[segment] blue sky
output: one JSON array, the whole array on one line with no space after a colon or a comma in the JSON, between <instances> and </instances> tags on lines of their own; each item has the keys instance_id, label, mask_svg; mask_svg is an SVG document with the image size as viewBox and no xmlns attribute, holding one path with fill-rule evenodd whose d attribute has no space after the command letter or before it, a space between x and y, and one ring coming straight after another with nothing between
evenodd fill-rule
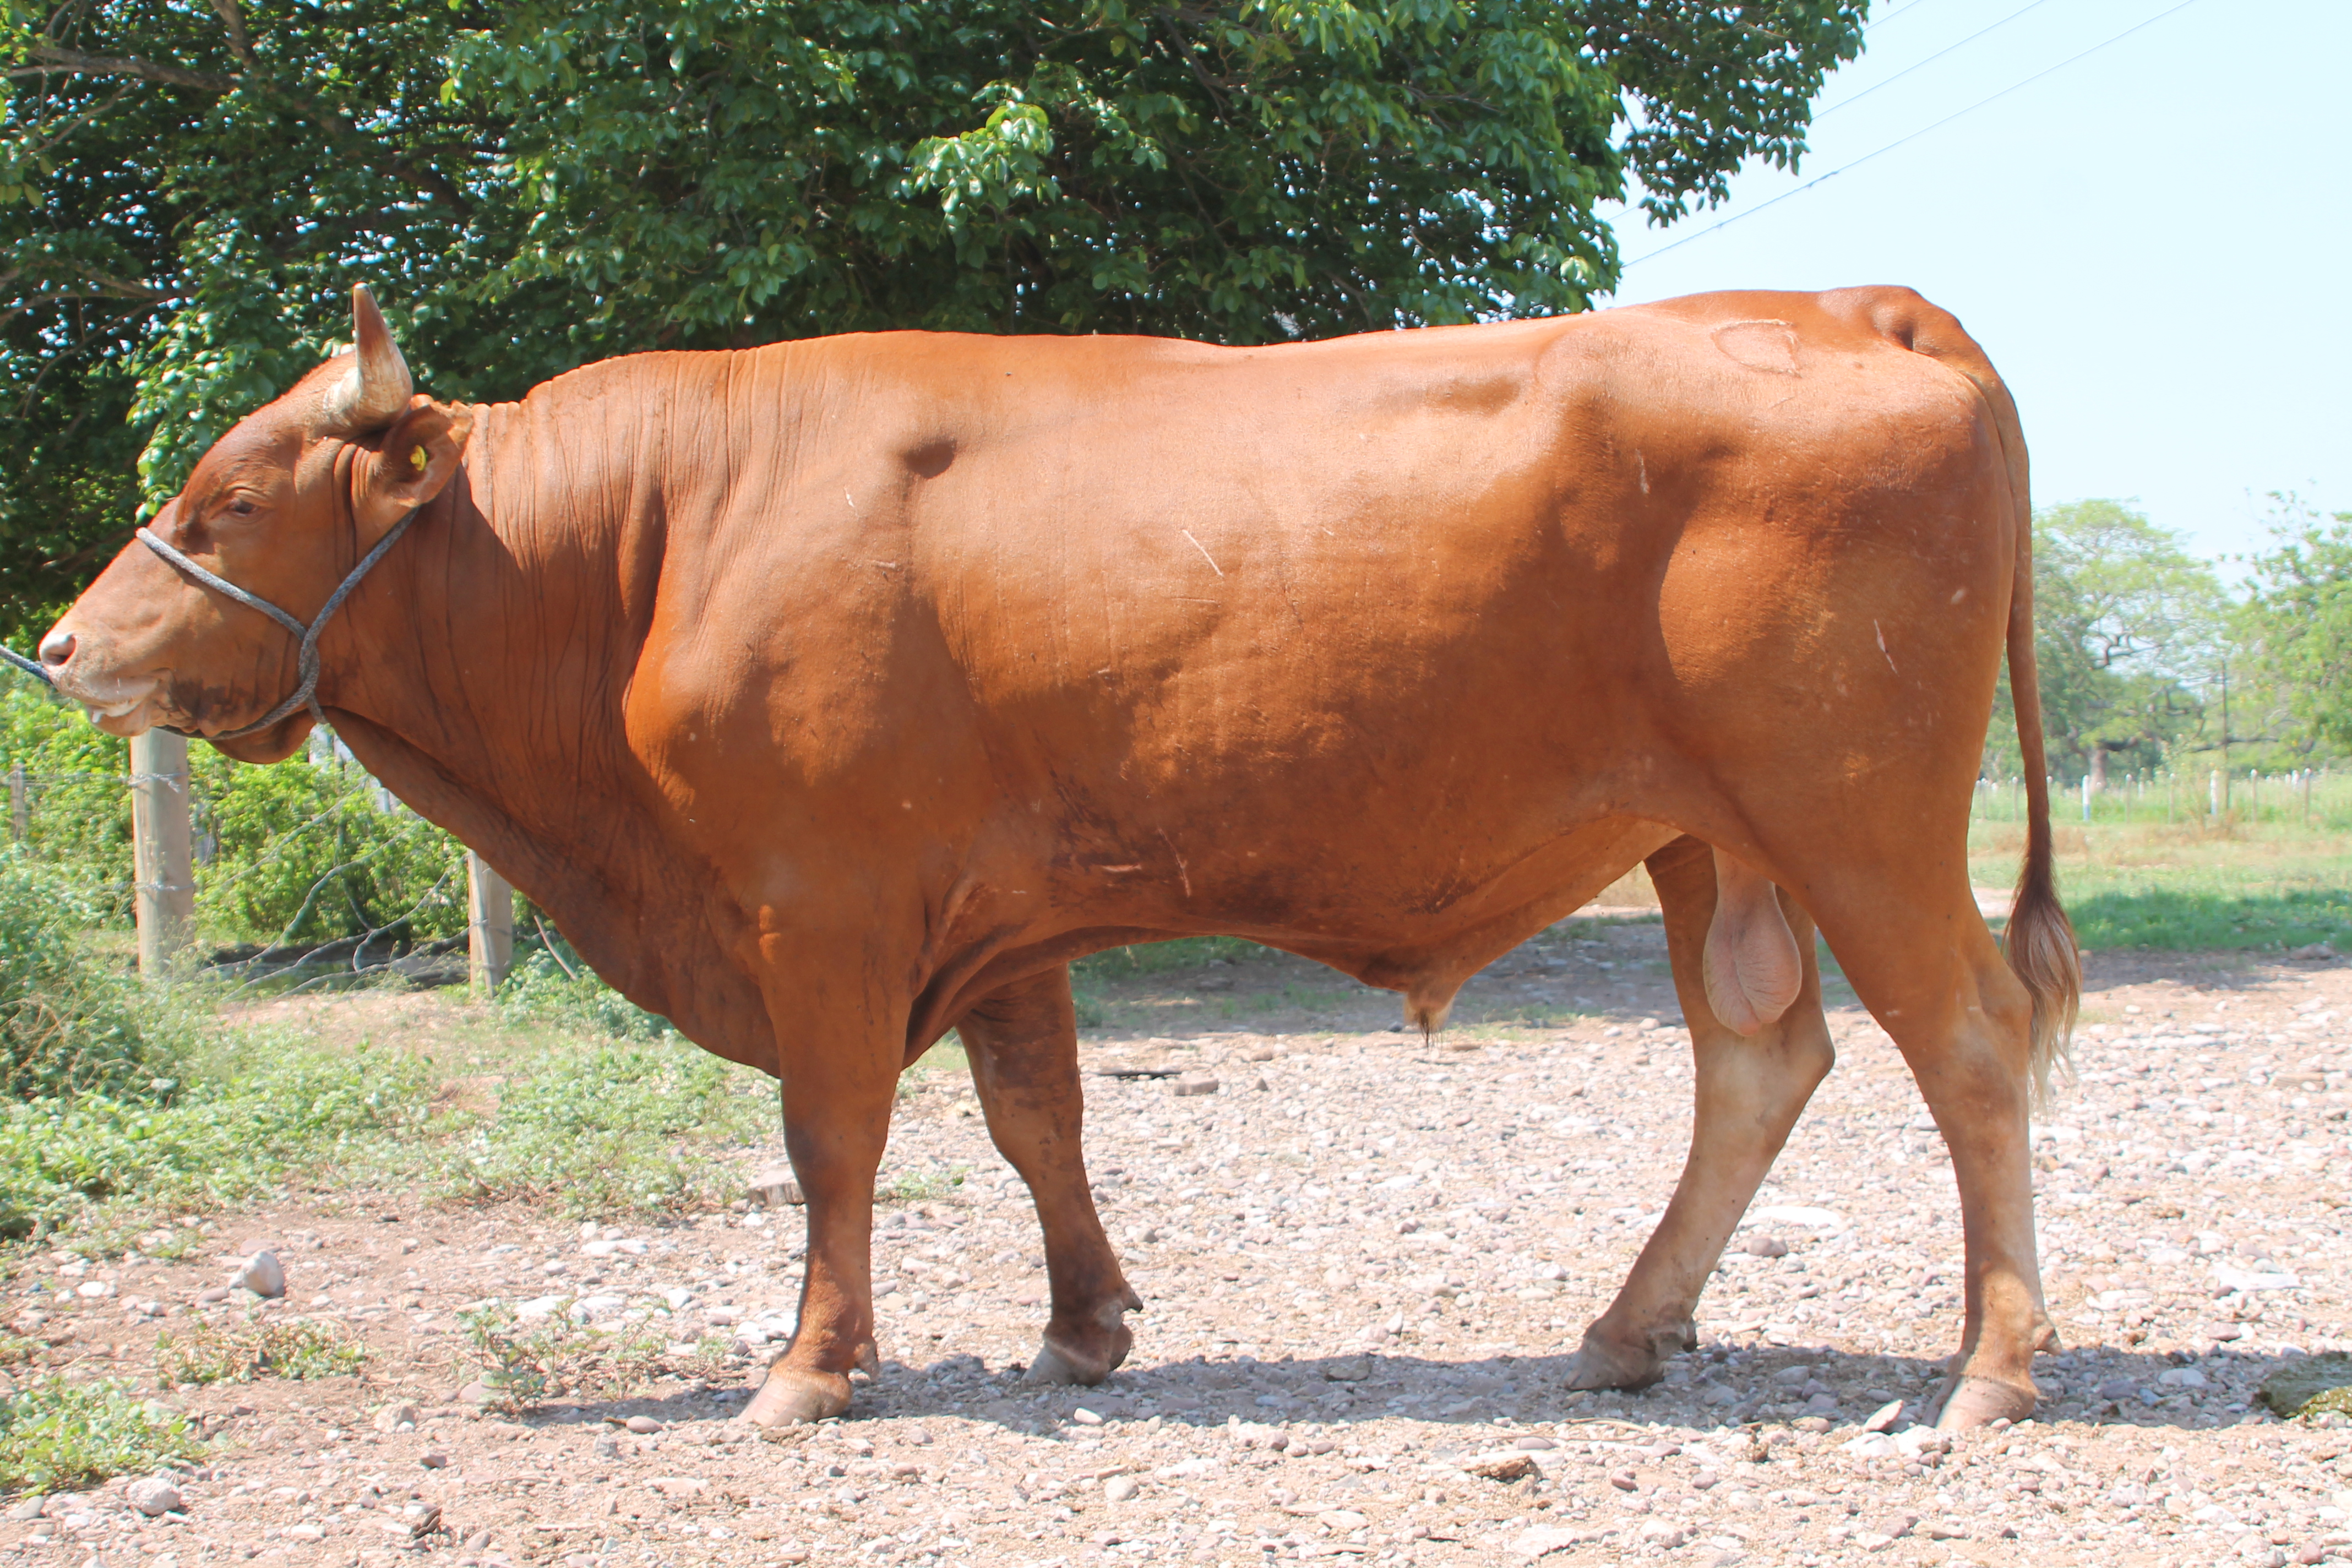
<instances>
[{"instance_id":1,"label":"blue sky","mask_svg":"<svg viewBox=\"0 0 2352 1568\"><path fill-rule=\"evenodd\" d=\"M1618 304L1724 288L1817 289L1882 281L1909 284L1961 317L2016 392L2032 453L2036 504L2095 497L2137 498L2149 516L2212 556L2262 547L2272 490L2291 490L2328 510L2352 510L2352 0L2196 0L2171 16L2164 0L1877 0L1864 57L1831 79L1801 172L1750 171L1735 181L1731 203L1659 231L1633 213L1618 224L1627 270ZM1761 205L2148 20L2161 17L2119 42L1768 209ZM1658 256L1659 248L1735 216L1739 220ZM1884 91L1857 95L1916 65Z\"/></svg>"}]
</instances>

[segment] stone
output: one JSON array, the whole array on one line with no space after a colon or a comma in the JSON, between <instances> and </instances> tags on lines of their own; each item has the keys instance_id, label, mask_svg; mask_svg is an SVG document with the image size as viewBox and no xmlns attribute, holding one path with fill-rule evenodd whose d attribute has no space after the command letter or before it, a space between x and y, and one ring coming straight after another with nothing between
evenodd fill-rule
<instances>
[{"instance_id":1,"label":"stone","mask_svg":"<svg viewBox=\"0 0 2352 1568\"><path fill-rule=\"evenodd\" d=\"M1879 1458L1895 1457L1900 1451L1894 1440L1882 1432L1870 1431L1852 1439L1843 1445L1844 1451L1862 1458Z\"/></svg>"},{"instance_id":2,"label":"stone","mask_svg":"<svg viewBox=\"0 0 2352 1568\"><path fill-rule=\"evenodd\" d=\"M1898 1399L1887 1403L1875 1411L1864 1424L1864 1431L1872 1433L1885 1433L1890 1431L1901 1415L1905 1403Z\"/></svg>"},{"instance_id":3,"label":"stone","mask_svg":"<svg viewBox=\"0 0 2352 1568\"><path fill-rule=\"evenodd\" d=\"M1071 1418L1075 1423L1082 1426L1097 1426L1104 1425L1105 1418L1102 1415L1086 1407L1077 1407L1071 1412Z\"/></svg>"},{"instance_id":4,"label":"stone","mask_svg":"<svg viewBox=\"0 0 2352 1568\"><path fill-rule=\"evenodd\" d=\"M223 1286L208 1288L197 1292L194 1300L199 1305L213 1305L226 1301L231 1294L231 1287Z\"/></svg>"},{"instance_id":5,"label":"stone","mask_svg":"<svg viewBox=\"0 0 2352 1568\"><path fill-rule=\"evenodd\" d=\"M2246 1269L2218 1259L2212 1268L2216 1281L2223 1290L2255 1292L2294 1289L2299 1286L2300 1279L2294 1273L2273 1269Z\"/></svg>"},{"instance_id":6,"label":"stone","mask_svg":"<svg viewBox=\"0 0 2352 1568\"><path fill-rule=\"evenodd\" d=\"M1522 1479L1536 1472L1537 1463L1530 1454L1514 1448L1480 1453L1460 1462L1459 1467L1465 1473L1493 1481L1507 1483Z\"/></svg>"},{"instance_id":7,"label":"stone","mask_svg":"<svg viewBox=\"0 0 2352 1568\"><path fill-rule=\"evenodd\" d=\"M1583 1543L1590 1538L1585 1531L1552 1526L1539 1526L1526 1531L1511 1542L1507 1549L1514 1556L1532 1560Z\"/></svg>"},{"instance_id":8,"label":"stone","mask_svg":"<svg viewBox=\"0 0 2352 1568\"><path fill-rule=\"evenodd\" d=\"M374 1430L383 1433L395 1433L404 1425L413 1426L419 1417L417 1408L414 1404L402 1402L388 1405L379 1409L373 1419Z\"/></svg>"},{"instance_id":9,"label":"stone","mask_svg":"<svg viewBox=\"0 0 2352 1568\"><path fill-rule=\"evenodd\" d=\"M1330 1359L1324 1363L1323 1375L1327 1380L1336 1382L1360 1382L1369 1379L1372 1371L1372 1363L1369 1356L1346 1356Z\"/></svg>"},{"instance_id":10,"label":"stone","mask_svg":"<svg viewBox=\"0 0 2352 1568\"><path fill-rule=\"evenodd\" d=\"M1104 1494L1107 1500L1112 1503L1121 1503L1133 1500L1140 1490L1139 1483L1133 1476L1122 1475L1110 1478L1104 1483Z\"/></svg>"},{"instance_id":11,"label":"stone","mask_svg":"<svg viewBox=\"0 0 2352 1568\"><path fill-rule=\"evenodd\" d=\"M750 1197L770 1208L805 1205L805 1195L790 1166L778 1166L765 1169L753 1177L750 1188Z\"/></svg>"},{"instance_id":12,"label":"stone","mask_svg":"<svg viewBox=\"0 0 2352 1568\"><path fill-rule=\"evenodd\" d=\"M1219 1092L1219 1079L1205 1074L1185 1074L1175 1079L1170 1092L1178 1097L1199 1097L1214 1095Z\"/></svg>"},{"instance_id":13,"label":"stone","mask_svg":"<svg viewBox=\"0 0 2352 1568\"><path fill-rule=\"evenodd\" d=\"M287 1283L283 1267L275 1251L264 1248L253 1253L240 1267L231 1283L240 1286L265 1299L281 1298L286 1294Z\"/></svg>"},{"instance_id":14,"label":"stone","mask_svg":"<svg viewBox=\"0 0 2352 1568\"><path fill-rule=\"evenodd\" d=\"M463 1386L458 1392L457 1398L463 1404L478 1408L484 1408L500 1402L499 1392L485 1383L477 1380Z\"/></svg>"},{"instance_id":15,"label":"stone","mask_svg":"<svg viewBox=\"0 0 2352 1568\"><path fill-rule=\"evenodd\" d=\"M438 1469L446 1468L450 1461L447 1453L436 1450L425 1452L419 1456L418 1462L424 1468L429 1469Z\"/></svg>"},{"instance_id":16,"label":"stone","mask_svg":"<svg viewBox=\"0 0 2352 1568\"><path fill-rule=\"evenodd\" d=\"M174 1479L161 1474L131 1481L126 1489L126 1498L138 1511L150 1518L156 1518L182 1509L183 1496Z\"/></svg>"},{"instance_id":17,"label":"stone","mask_svg":"<svg viewBox=\"0 0 2352 1568\"><path fill-rule=\"evenodd\" d=\"M1788 1244L1779 1237L1759 1234L1749 1236L1743 1241L1741 1250L1748 1255L1766 1258L1774 1258L1787 1256L1790 1250Z\"/></svg>"},{"instance_id":18,"label":"stone","mask_svg":"<svg viewBox=\"0 0 2352 1568\"><path fill-rule=\"evenodd\" d=\"M46 1499L38 1494L26 1499L10 1508L6 1516L11 1520L21 1521L37 1520L42 1517Z\"/></svg>"},{"instance_id":19,"label":"stone","mask_svg":"<svg viewBox=\"0 0 2352 1568\"><path fill-rule=\"evenodd\" d=\"M663 1424L656 1419L644 1415L636 1415L628 1417L624 1424L627 1431L638 1435L650 1435L661 1431Z\"/></svg>"}]
</instances>

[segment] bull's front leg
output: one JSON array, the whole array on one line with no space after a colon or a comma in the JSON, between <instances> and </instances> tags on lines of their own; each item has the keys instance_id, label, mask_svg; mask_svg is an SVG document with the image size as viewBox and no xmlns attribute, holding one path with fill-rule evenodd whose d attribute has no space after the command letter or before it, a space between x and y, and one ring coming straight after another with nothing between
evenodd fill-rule
<instances>
[{"instance_id":1,"label":"bull's front leg","mask_svg":"<svg viewBox=\"0 0 2352 1568\"><path fill-rule=\"evenodd\" d=\"M958 1023L992 1138L1032 1191L1041 1223L1052 1300L1051 1315L1029 1375L1036 1382L1097 1384L1125 1360L1133 1340L1123 1315L1143 1304L1128 1286L1093 1204L1082 1151L1083 1101L1077 1062L1075 1015L1066 965L1057 967L988 995Z\"/></svg>"},{"instance_id":2,"label":"bull's front leg","mask_svg":"<svg viewBox=\"0 0 2352 1568\"><path fill-rule=\"evenodd\" d=\"M850 1372L877 1370L870 1252L875 1184L887 1141L897 1080L904 1058L903 1036L879 1035L871 1040L831 1038L803 1018L795 1036L782 1044L782 1096L787 1152L806 1201L807 1247L799 1321L790 1346L770 1370L742 1418L766 1427L820 1420L843 1414L851 1403Z\"/></svg>"}]
</instances>

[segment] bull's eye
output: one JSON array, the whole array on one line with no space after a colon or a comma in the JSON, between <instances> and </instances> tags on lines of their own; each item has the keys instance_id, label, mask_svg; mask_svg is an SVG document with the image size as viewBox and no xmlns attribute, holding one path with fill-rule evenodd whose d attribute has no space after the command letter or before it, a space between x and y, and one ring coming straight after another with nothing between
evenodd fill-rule
<instances>
[{"instance_id":1,"label":"bull's eye","mask_svg":"<svg viewBox=\"0 0 2352 1568\"><path fill-rule=\"evenodd\" d=\"M421 445L414 449L410 457L410 462L413 468L421 472L428 466L428 457L426 449Z\"/></svg>"},{"instance_id":2,"label":"bull's eye","mask_svg":"<svg viewBox=\"0 0 2352 1568\"><path fill-rule=\"evenodd\" d=\"M227 510L232 515L239 517L248 517L254 514L257 510L254 501L242 496L230 500Z\"/></svg>"}]
</instances>

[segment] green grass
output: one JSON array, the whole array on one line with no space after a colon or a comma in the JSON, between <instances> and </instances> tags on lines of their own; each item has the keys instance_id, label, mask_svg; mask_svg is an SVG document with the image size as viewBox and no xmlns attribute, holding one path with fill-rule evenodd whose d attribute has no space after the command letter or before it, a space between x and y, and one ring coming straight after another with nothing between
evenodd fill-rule
<instances>
[{"instance_id":1,"label":"green grass","mask_svg":"<svg viewBox=\"0 0 2352 1568\"><path fill-rule=\"evenodd\" d=\"M2352 950L2352 832L2288 819L2243 824L2234 820L2073 822L2054 823L2058 887L2083 946L2094 952L2115 949L2284 951L2319 941ZM1971 835L1970 874L1976 886L2006 888L2015 881L2023 834L2015 824L1978 822Z\"/></svg>"},{"instance_id":2,"label":"green grass","mask_svg":"<svg viewBox=\"0 0 2352 1568\"><path fill-rule=\"evenodd\" d=\"M150 1470L201 1452L201 1444L186 1420L135 1398L110 1382L76 1384L49 1378L0 1397L0 1490L43 1492L80 1488L120 1475Z\"/></svg>"},{"instance_id":3,"label":"green grass","mask_svg":"<svg viewBox=\"0 0 2352 1568\"><path fill-rule=\"evenodd\" d=\"M320 1321L267 1319L241 1325L199 1325L182 1339L167 1330L159 1335L155 1354L158 1373L166 1383L204 1384L226 1381L249 1382L262 1375L297 1380L355 1374L366 1361L365 1348L335 1325Z\"/></svg>"},{"instance_id":4,"label":"green grass","mask_svg":"<svg viewBox=\"0 0 2352 1568\"><path fill-rule=\"evenodd\" d=\"M428 1182L445 1193L474 1201L527 1200L578 1215L685 1210L731 1198L732 1175L709 1157L713 1142L752 1142L776 1122L772 1086L673 1035L660 1040L615 1042L550 1052L534 1070L504 1087L496 1114L480 1120L422 1161Z\"/></svg>"},{"instance_id":5,"label":"green grass","mask_svg":"<svg viewBox=\"0 0 2352 1568\"><path fill-rule=\"evenodd\" d=\"M951 1166L904 1171L877 1183L876 1202L882 1204L926 1202L945 1196L962 1185L969 1173L965 1166Z\"/></svg>"},{"instance_id":6,"label":"green grass","mask_svg":"<svg viewBox=\"0 0 2352 1568\"><path fill-rule=\"evenodd\" d=\"M0 1236L40 1236L74 1226L109 1200L131 1200L149 1206L234 1201L276 1188L296 1164L320 1164L418 1127L427 1119L430 1085L422 1063L402 1052L366 1052L337 1058L260 1035L227 1038L194 1058L177 1095L163 1105L94 1094L0 1103Z\"/></svg>"},{"instance_id":7,"label":"green grass","mask_svg":"<svg viewBox=\"0 0 2352 1568\"><path fill-rule=\"evenodd\" d=\"M182 1063L183 1079L161 1103L95 1094L0 1101L0 1235L110 1252L134 1245L153 1255L156 1221L169 1212L217 1207L288 1191L399 1186L429 1201L457 1204L524 1200L574 1216L677 1213L721 1205L739 1194L724 1152L767 1134L776 1120L773 1083L666 1033L656 1038L583 1037L511 1023L479 1035L451 1029L475 1054L438 1059L411 1048L325 1043L297 1028L220 1026ZM494 1106L455 1092L488 1084Z\"/></svg>"},{"instance_id":8,"label":"green grass","mask_svg":"<svg viewBox=\"0 0 2352 1568\"><path fill-rule=\"evenodd\" d=\"M1136 944L1105 950L1078 960L1072 965L1074 980L1115 980L1198 969L1215 958L1241 962L1267 952L1259 944L1236 937L1207 936Z\"/></svg>"}]
</instances>

